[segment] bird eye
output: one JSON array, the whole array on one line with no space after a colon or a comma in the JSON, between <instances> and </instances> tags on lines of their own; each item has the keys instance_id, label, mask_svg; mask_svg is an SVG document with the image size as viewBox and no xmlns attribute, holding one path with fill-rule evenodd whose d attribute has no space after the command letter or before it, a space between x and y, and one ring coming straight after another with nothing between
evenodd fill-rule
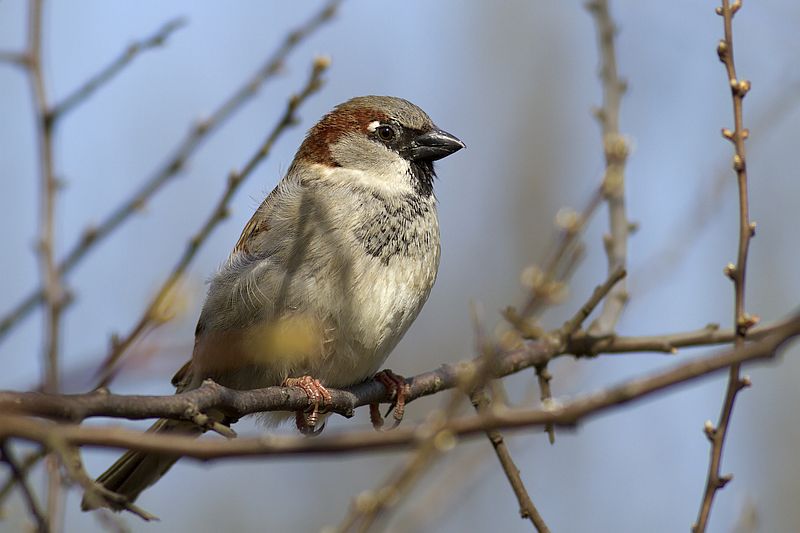
<instances>
[{"instance_id":1,"label":"bird eye","mask_svg":"<svg viewBox=\"0 0 800 533\"><path fill-rule=\"evenodd\" d=\"M393 140L395 136L395 131L391 126L385 125L381 125L376 130L377 134L380 139L387 142Z\"/></svg>"}]
</instances>

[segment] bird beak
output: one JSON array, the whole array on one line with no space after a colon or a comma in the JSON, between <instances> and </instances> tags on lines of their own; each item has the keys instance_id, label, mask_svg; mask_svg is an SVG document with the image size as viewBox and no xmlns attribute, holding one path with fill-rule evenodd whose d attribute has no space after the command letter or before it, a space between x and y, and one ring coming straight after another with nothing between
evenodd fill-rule
<instances>
[{"instance_id":1,"label":"bird beak","mask_svg":"<svg viewBox=\"0 0 800 533\"><path fill-rule=\"evenodd\" d=\"M418 136L413 139L407 151L408 158L417 161L435 161L452 154L465 147L464 143L456 137L442 130L434 129Z\"/></svg>"}]
</instances>

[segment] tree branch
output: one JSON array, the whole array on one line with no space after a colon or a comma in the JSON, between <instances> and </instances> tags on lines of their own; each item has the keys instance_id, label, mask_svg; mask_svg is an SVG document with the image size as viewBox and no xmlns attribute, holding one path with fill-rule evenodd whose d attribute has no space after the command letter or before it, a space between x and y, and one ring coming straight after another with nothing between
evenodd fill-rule
<instances>
[{"instance_id":1,"label":"tree branch","mask_svg":"<svg viewBox=\"0 0 800 533\"><path fill-rule=\"evenodd\" d=\"M92 249L110 235L135 213L140 212L150 199L165 185L178 175L185 166L190 157L201 144L258 93L263 84L278 74L290 52L319 28L332 19L336 12L341 0L329 0L322 9L296 29L288 33L283 42L251 76L229 96L206 118L193 126L164 164L150 177L141 186L131 197L126 199L109 214L101 223L85 228L79 240L72 246L58 265L58 270L61 276L71 272ZM19 323L45 300L45 292L42 287L29 294L0 319L0 341ZM68 298L63 305L70 305Z\"/></svg>"},{"instance_id":2,"label":"tree branch","mask_svg":"<svg viewBox=\"0 0 800 533\"><path fill-rule=\"evenodd\" d=\"M539 533L550 533L550 531L532 500L522 480L520 472L513 459L502 434L496 428L485 432L492 446L519 504L519 510L521 518L529 520ZM479 414L490 408L491 400L485 391L480 391L472 395L472 402L475 409Z\"/></svg>"},{"instance_id":3,"label":"tree branch","mask_svg":"<svg viewBox=\"0 0 800 533\"><path fill-rule=\"evenodd\" d=\"M19 466L21 473L26 476L32 467L47 454L45 450L40 449L29 453L23 458L22 462ZM0 488L0 516L2 516L2 503L12 491L17 481L17 480L12 474Z\"/></svg>"},{"instance_id":4,"label":"tree branch","mask_svg":"<svg viewBox=\"0 0 800 533\"><path fill-rule=\"evenodd\" d=\"M102 389L91 393L70 395L64 394L56 395L39 392L0 391L0 412L12 412L75 422L94 417L110 417L136 420L158 418L189 419L212 408L223 410L229 417L238 418L258 412L281 410L294 411L309 407L307 395L299 388L274 387L243 391L229 389L207 380L199 389L173 395L151 396L109 394ZM726 343L733 339L733 332L705 328L694 332L660 336L595 338L578 331L576 339L562 343L554 338L558 330L544 340L526 342L523 346L499 355L493 367L492 378L501 378L560 356L596 357L601 346L604 353L623 353L652 350L670 353L677 347L696 346ZM477 367L477 358L454 363L443 364L438 369L420 374L407 380L409 387L408 402L458 386L460 377L473 374ZM347 417L353 416L355 408L377 402L389 403L391 399L384 386L371 380L344 390L332 390L332 411ZM771 325L756 328L748 338L752 342L761 341L782 331L790 321L782 321Z\"/></svg>"},{"instance_id":5,"label":"tree branch","mask_svg":"<svg viewBox=\"0 0 800 533\"><path fill-rule=\"evenodd\" d=\"M146 433L120 428L53 423L9 412L5 408L0 415L0 439L17 438L45 445L54 433L68 445L141 450L145 452L175 454L203 460L250 456L314 455L350 454L363 451L399 448L420 443L431 436L424 424L402 427L390 432L360 431L335 432L313 439L291 436L267 435L226 440L220 439L195 439L181 436ZM646 398L680 384L685 384L738 363L772 358L788 341L800 335L800 315L794 315L760 340L707 357L700 357L646 377L632 380L580 397L548 410L524 409L495 409L481 415L451 418L444 423L440 430L456 436L482 435L487 429L513 429L543 426L549 423L559 426L574 427L582 420L635 400ZM343 391L331 391L335 409L340 410L345 397L356 397L350 406L385 399L386 391L379 383L369 383ZM437 382L443 377L429 373L411 381L411 392L414 397L457 386L456 379L475 375L475 369L466 363L460 372L447 379L448 388ZM294 411L309 403L299 390L283 389L286 399L280 408ZM235 393L257 401L263 394L279 392L279 387L254 391L239 391ZM494 368L501 372L507 371L513 363L500 358ZM277 407L276 403L263 402L271 410Z\"/></svg>"},{"instance_id":6,"label":"tree branch","mask_svg":"<svg viewBox=\"0 0 800 533\"><path fill-rule=\"evenodd\" d=\"M597 31L601 59L600 76L603 88L603 107L596 111L596 117L601 126L606 167L603 182L603 192L609 207L610 234L603 238L608 259L608 273L625 268L627 257L627 243L631 225L627 217L625 203L625 165L629 152L628 142L619 130L619 112L621 99L626 89L626 83L618 76L614 37L617 31L610 14L608 0L592 0L585 5L593 17ZM589 331L596 335L606 335L611 334L628 300L626 284L623 280L613 289L604 303L601 313L591 326Z\"/></svg>"},{"instance_id":7,"label":"tree branch","mask_svg":"<svg viewBox=\"0 0 800 533\"><path fill-rule=\"evenodd\" d=\"M724 127L721 134L734 145L733 168L736 172L739 195L739 241L736 265L729 264L724 270L734 283L735 299L734 305L735 345L742 348L749 329L759 320L745 312L745 287L747 258L750 240L755 232L755 224L749 221L748 182L744 142L750 133L743 125L742 102L750 88L750 81L737 79L734 58L732 23L735 14L741 6L741 0L722 0L722 5L715 10L723 19L724 39L719 42L717 50L720 61L725 65L732 101L734 120L734 132ZM710 458L705 490L696 522L692 527L693 533L701 533L706 531L714 497L717 491L722 488L732 479L731 475L720 475L720 467L723 448L736 397L739 391L750 385L749 378L740 378L740 362L731 366L724 400L716 427L707 421L704 430L711 444Z\"/></svg>"},{"instance_id":8,"label":"tree branch","mask_svg":"<svg viewBox=\"0 0 800 533\"><path fill-rule=\"evenodd\" d=\"M29 0L27 47L24 66L30 83L33 100L40 170L39 201L38 257L41 284L43 288L43 299L46 306L43 331L44 353L42 368L42 380L44 392L55 393L59 392L59 358L62 314L66 291L55 261L55 239L56 197L61 185L55 176L53 123L50 119L50 110L43 69L43 0ZM48 527L57 532L61 530L62 498L60 470L52 459L47 463L48 481L47 516Z\"/></svg>"},{"instance_id":9,"label":"tree branch","mask_svg":"<svg viewBox=\"0 0 800 533\"><path fill-rule=\"evenodd\" d=\"M42 511L33 491L29 485L26 478L26 471L17 462L13 456L7 443L5 442L0 442L0 461L4 462L10 467L12 478L15 479L20 488L29 511L36 525L36 531L39 533L49 533L50 529L46 518Z\"/></svg>"}]
</instances>

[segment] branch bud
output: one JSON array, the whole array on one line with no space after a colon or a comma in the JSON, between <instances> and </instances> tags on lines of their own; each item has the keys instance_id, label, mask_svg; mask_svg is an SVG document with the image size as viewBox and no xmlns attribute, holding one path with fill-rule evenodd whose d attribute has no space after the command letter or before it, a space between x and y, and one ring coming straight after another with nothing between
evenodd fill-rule
<instances>
[{"instance_id":1,"label":"branch bud","mask_svg":"<svg viewBox=\"0 0 800 533\"><path fill-rule=\"evenodd\" d=\"M709 440L713 440L714 436L715 436L716 430L713 424L710 420L706 420L704 424L704 428L703 429L705 434Z\"/></svg>"},{"instance_id":2,"label":"branch bud","mask_svg":"<svg viewBox=\"0 0 800 533\"><path fill-rule=\"evenodd\" d=\"M314 65L313 65L315 69L325 69L330 67L332 61L330 56L322 55L315 57L314 61Z\"/></svg>"},{"instance_id":3,"label":"branch bud","mask_svg":"<svg viewBox=\"0 0 800 533\"><path fill-rule=\"evenodd\" d=\"M721 133L724 138L730 141L733 141L734 135L732 131L730 129L726 128L722 128Z\"/></svg>"},{"instance_id":4,"label":"branch bud","mask_svg":"<svg viewBox=\"0 0 800 533\"><path fill-rule=\"evenodd\" d=\"M724 40L720 40L717 47L717 51L720 61L726 61L728 52L728 45Z\"/></svg>"},{"instance_id":5,"label":"branch bud","mask_svg":"<svg viewBox=\"0 0 800 533\"><path fill-rule=\"evenodd\" d=\"M737 271L736 267L733 263L729 263L724 267L723 271L726 276L732 280L735 280L736 272Z\"/></svg>"},{"instance_id":6,"label":"branch bud","mask_svg":"<svg viewBox=\"0 0 800 533\"><path fill-rule=\"evenodd\" d=\"M756 325L760 322L760 316L756 315L752 315L748 313L744 313L739 319L737 323L740 329L746 331Z\"/></svg>"},{"instance_id":7,"label":"branch bud","mask_svg":"<svg viewBox=\"0 0 800 533\"><path fill-rule=\"evenodd\" d=\"M738 80L735 89L737 92L738 96L743 97L748 93L751 88L751 82L748 80Z\"/></svg>"}]
</instances>

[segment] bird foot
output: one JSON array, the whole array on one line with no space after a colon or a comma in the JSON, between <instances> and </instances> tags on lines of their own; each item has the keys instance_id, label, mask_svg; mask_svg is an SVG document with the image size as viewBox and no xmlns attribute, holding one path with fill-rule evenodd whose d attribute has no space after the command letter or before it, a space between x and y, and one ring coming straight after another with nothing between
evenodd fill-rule
<instances>
[{"instance_id":1,"label":"bird foot","mask_svg":"<svg viewBox=\"0 0 800 533\"><path fill-rule=\"evenodd\" d=\"M389 429L395 429L400 423L404 416L405 405L409 387L404 377L396 374L387 368L375 375L374 380L382 384L390 394L394 396L393 401L386 413L385 417L393 410L394 425ZM383 426L384 422L379 409L379 403L370 404L370 419L374 428L379 431Z\"/></svg>"},{"instance_id":2,"label":"bird foot","mask_svg":"<svg viewBox=\"0 0 800 533\"><path fill-rule=\"evenodd\" d=\"M319 416L320 412L324 412L332 403L332 398L330 392L323 386L319 380L307 375L297 378L288 378L283 381L282 386L287 387L298 387L302 389L308 397L310 404L309 408L304 411L296 411L296 424L299 431L304 434L309 435L318 435L324 427L316 428L319 421Z\"/></svg>"}]
</instances>

